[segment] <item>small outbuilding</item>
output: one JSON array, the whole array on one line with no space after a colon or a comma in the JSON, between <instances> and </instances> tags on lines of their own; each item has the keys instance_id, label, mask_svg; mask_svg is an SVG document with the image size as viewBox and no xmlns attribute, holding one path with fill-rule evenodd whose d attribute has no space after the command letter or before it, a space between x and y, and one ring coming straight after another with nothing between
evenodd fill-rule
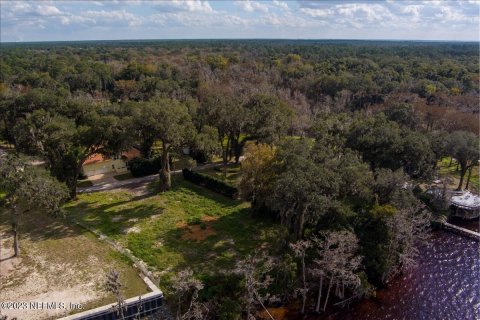
<instances>
[{"instance_id":1,"label":"small outbuilding","mask_svg":"<svg viewBox=\"0 0 480 320\"><path fill-rule=\"evenodd\" d=\"M94 154L88 158L87 158L82 167L82 173L87 177L100 174L115 173L122 174L120 173L125 173L128 171L127 164L128 161L136 157L140 157L141 155L140 151L136 148L132 147L132 148L124 152L119 155L112 157L108 157L104 155L100 154Z\"/></svg>"},{"instance_id":2,"label":"small outbuilding","mask_svg":"<svg viewBox=\"0 0 480 320\"><path fill-rule=\"evenodd\" d=\"M451 206L453 211L453 215L459 217L466 219L472 219L480 217L480 196L474 194L468 191L464 192L460 192L453 194L450 200Z\"/></svg>"}]
</instances>

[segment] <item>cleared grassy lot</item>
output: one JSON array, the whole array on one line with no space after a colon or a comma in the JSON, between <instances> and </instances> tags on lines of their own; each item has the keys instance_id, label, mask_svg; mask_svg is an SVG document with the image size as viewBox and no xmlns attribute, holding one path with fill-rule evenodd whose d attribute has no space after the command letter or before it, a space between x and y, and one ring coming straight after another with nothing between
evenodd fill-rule
<instances>
[{"instance_id":1,"label":"cleared grassy lot","mask_svg":"<svg viewBox=\"0 0 480 320\"><path fill-rule=\"evenodd\" d=\"M0 260L0 301L8 301L27 302L34 301L74 303L81 303L85 309L96 307L115 301L114 297L105 293L103 287L106 272L112 268L118 270L121 274L122 281L125 285L124 296L131 297L148 292L147 287L136 271L125 258L90 233L67 223L61 218L53 218L38 212L33 212L22 216L20 224L20 241L21 253L19 258L12 258L13 252L12 248L13 240L10 235L10 220L9 213L4 209L0 207L0 232L3 236ZM58 316L64 312L60 309L45 309L41 310L2 310L3 314L22 319L50 319Z\"/></svg>"},{"instance_id":2,"label":"cleared grassy lot","mask_svg":"<svg viewBox=\"0 0 480 320\"><path fill-rule=\"evenodd\" d=\"M151 194L138 196L129 191L103 192L79 195L79 200L67 206L68 213L118 241L147 263L160 277L162 290L174 272L190 266L196 273L208 274L223 269L229 269L234 266L236 260L252 252L257 248L275 248L279 233L284 232L283 228L273 221L263 218L252 217L249 210L249 204L241 201L235 201L209 191L184 180L175 176L172 190L162 194L156 193L156 182L150 186Z\"/></svg>"},{"instance_id":3,"label":"cleared grassy lot","mask_svg":"<svg viewBox=\"0 0 480 320\"><path fill-rule=\"evenodd\" d=\"M460 171L456 171L457 165L454 159L451 166L449 166L450 162L450 158L445 156L438 164L438 168L440 176L447 176L452 179L451 188L455 188L458 186L460 178ZM471 179L470 182L469 189L476 192L480 192L479 166L475 166L472 171ZM468 174L468 170L464 178L464 183L463 187L465 187L467 180Z\"/></svg>"}]
</instances>

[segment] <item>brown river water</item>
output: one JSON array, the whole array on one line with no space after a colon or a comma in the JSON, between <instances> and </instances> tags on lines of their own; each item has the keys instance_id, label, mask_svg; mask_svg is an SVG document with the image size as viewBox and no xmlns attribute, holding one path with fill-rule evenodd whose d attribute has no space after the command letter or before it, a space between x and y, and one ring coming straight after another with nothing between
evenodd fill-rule
<instances>
[{"instance_id":1,"label":"brown river water","mask_svg":"<svg viewBox=\"0 0 480 320\"><path fill-rule=\"evenodd\" d=\"M378 291L376 298L361 302L347 311L338 314L334 319L357 320L367 319L372 320L418 320L437 320L475 320L480 319L480 281L479 242L463 236L443 231L434 231L431 236L428 245L421 247L417 265L409 272L393 281L384 289Z\"/></svg>"},{"instance_id":2,"label":"brown river water","mask_svg":"<svg viewBox=\"0 0 480 320\"><path fill-rule=\"evenodd\" d=\"M309 315L302 317L295 311L296 307L282 308L276 311L285 311L275 315L276 319L291 320L430 320L480 320L480 264L479 260L480 248L480 243L467 237L441 230L432 232L428 242L419 248L420 253L417 259L417 265L409 271L393 280L383 289L377 291L376 297L364 300L351 306L349 310L345 310L324 316ZM474 230L478 228L478 221L464 222L462 226Z\"/></svg>"}]
</instances>

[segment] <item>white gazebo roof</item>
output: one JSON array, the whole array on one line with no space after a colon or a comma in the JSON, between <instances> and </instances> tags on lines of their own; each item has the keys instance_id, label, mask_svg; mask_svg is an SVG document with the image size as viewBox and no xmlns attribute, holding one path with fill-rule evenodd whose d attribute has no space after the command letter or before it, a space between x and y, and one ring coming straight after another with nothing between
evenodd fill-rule
<instances>
[{"instance_id":1,"label":"white gazebo roof","mask_svg":"<svg viewBox=\"0 0 480 320\"><path fill-rule=\"evenodd\" d=\"M468 191L466 191L459 195L453 196L452 195L451 202L452 204L458 207L466 209L475 209L480 208L480 196L473 194Z\"/></svg>"}]
</instances>

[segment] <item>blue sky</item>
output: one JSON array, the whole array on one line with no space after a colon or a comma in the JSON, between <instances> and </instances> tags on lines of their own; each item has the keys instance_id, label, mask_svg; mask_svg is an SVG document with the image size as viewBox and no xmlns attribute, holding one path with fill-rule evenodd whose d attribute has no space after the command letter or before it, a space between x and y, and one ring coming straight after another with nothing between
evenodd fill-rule
<instances>
[{"instance_id":1,"label":"blue sky","mask_svg":"<svg viewBox=\"0 0 480 320\"><path fill-rule=\"evenodd\" d=\"M373 1L325 0L309 1L305 0L291 1L274 0L270 1L228 1L198 0L184 1L176 0L88 1L55 1L51 0L13 1L0 0L1 22L0 41L5 42L20 41L90 40L113 39L173 39L222 38L278 38L301 39L401 39L424 40L479 40L479 16L480 0L436 1L432 0L426 1L397 0Z\"/></svg>"}]
</instances>

